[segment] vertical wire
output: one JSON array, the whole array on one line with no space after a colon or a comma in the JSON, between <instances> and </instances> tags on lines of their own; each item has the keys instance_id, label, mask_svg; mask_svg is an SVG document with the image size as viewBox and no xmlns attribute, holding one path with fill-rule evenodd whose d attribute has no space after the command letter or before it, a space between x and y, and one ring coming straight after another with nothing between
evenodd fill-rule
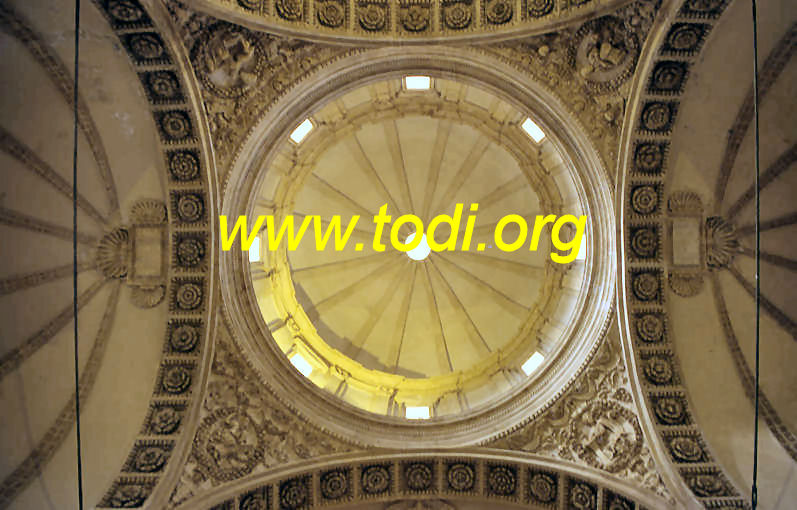
<instances>
[{"instance_id":1,"label":"vertical wire","mask_svg":"<svg viewBox=\"0 0 797 510\"><path fill-rule=\"evenodd\" d=\"M74 71L73 102L73 188L72 192L73 206L73 311L74 337L74 367L76 434L78 499L79 509L83 510L83 482L81 442L79 364L78 307L78 255L77 242L78 228L77 205L78 141L79 59L80 15L80 0L75 0Z\"/></svg>"},{"instance_id":2,"label":"vertical wire","mask_svg":"<svg viewBox=\"0 0 797 510\"><path fill-rule=\"evenodd\" d=\"M755 303L756 310L755 327L755 376L754 387L755 395L754 402L755 410L754 437L752 487L752 510L756 510L758 501L757 485L758 471L759 425L759 389L760 381L759 377L760 361L760 190L759 177L760 173L759 162L759 105L758 82L758 57L757 34L757 0L752 0L753 52L753 90L754 130L755 134L754 141L755 191Z\"/></svg>"}]
</instances>

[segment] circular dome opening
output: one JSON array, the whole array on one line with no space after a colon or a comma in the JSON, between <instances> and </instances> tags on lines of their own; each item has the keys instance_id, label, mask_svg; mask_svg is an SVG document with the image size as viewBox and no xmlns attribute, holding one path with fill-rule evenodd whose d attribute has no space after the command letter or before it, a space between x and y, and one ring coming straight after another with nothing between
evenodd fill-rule
<instances>
[{"instance_id":1,"label":"circular dome opening","mask_svg":"<svg viewBox=\"0 0 797 510\"><path fill-rule=\"evenodd\" d=\"M427 241L425 233L421 235L421 240L418 245L406 252L406 255L411 259L417 261L425 260L431 252L431 249ZM407 236L404 242L405 245L411 245L416 236L417 232L413 232Z\"/></svg>"}]
</instances>

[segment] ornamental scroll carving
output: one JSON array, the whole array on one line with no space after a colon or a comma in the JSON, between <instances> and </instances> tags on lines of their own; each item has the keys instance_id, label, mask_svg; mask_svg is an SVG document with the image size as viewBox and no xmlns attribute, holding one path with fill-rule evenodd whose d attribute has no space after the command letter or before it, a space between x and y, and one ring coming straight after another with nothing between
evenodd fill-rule
<instances>
[{"instance_id":1,"label":"ornamental scroll carving","mask_svg":"<svg viewBox=\"0 0 797 510\"><path fill-rule=\"evenodd\" d=\"M132 290L131 297L133 304L141 308L153 308L163 301L166 291L166 268L167 252L166 221L167 217L166 206L161 200L145 199L134 202L130 212L130 225L117 227L107 232L98 242L95 253L96 268L107 278L124 280Z\"/></svg>"},{"instance_id":2,"label":"ornamental scroll carving","mask_svg":"<svg viewBox=\"0 0 797 510\"><path fill-rule=\"evenodd\" d=\"M177 26L184 45L190 54L192 66L200 83L219 168L227 168L238 148L255 122L285 90L309 72L348 52L351 48L337 47L301 41L262 32L256 32L195 12L179 2L169 2L167 6ZM327 0L316 14L321 24L329 26L343 23L345 15L343 6L335 0ZM371 4L359 21L365 27L378 26L384 22L384 15L379 4ZM277 2L277 8L284 7L286 13L297 13L298 19L302 16L301 2Z\"/></svg>"},{"instance_id":3,"label":"ornamental scroll carving","mask_svg":"<svg viewBox=\"0 0 797 510\"><path fill-rule=\"evenodd\" d=\"M192 449L179 482L172 496L171 503L175 506L186 500L222 483L238 479L254 472L329 454L352 451L354 447L326 434L303 421L277 400L259 381L258 377L238 353L226 326L219 329L215 355ZM379 479L377 472L373 478Z\"/></svg>"},{"instance_id":4,"label":"ornamental scroll carving","mask_svg":"<svg viewBox=\"0 0 797 510\"><path fill-rule=\"evenodd\" d=\"M631 396L628 376L616 335L608 334L590 365L567 392L546 412L518 431L488 446L540 454L588 465L627 479L668 500L672 500L657 471L655 463L645 442ZM534 484L540 494L537 498L543 502L545 495L556 489L546 485L547 480L540 474Z\"/></svg>"},{"instance_id":5,"label":"ornamental scroll carving","mask_svg":"<svg viewBox=\"0 0 797 510\"><path fill-rule=\"evenodd\" d=\"M202 86L202 93L220 168L227 168L255 123L280 95L305 76L344 56L365 51L362 47L335 46L301 41L262 32L254 32L193 11L178 2L169 2L169 8L192 59L192 64ZM564 30L517 41L483 46L473 51L491 53L548 87L580 121L601 155L606 168L614 168L620 129L629 87L629 79L635 68L639 53L659 6L660 1L640 0L570 31ZM432 4L425 0L402 0L394 4L373 0L360 0L355 7L356 23L365 33L386 26L394 8L398 29L407 34L416 34L425 30L433 23ZM468 31L476 17L474 3L453 0L440 3L440 23L446 32ZM501 0L485 2L482 18L493 26L507 23L513 16L514 4ZM323 11L315 10L321 24L327 26L341 22L344 9L332 0L325 0Z\"/></svg>"},{"instance_id":6,"label":"ornamental scroll carving","mask_svg":"<svg viewBox=\"0 0 797 510\"><path fill-rule=\"evenodd\" d=\"M636 1L608 15L591 20L573 30L564 30L515 41L488 46L487 50L527 73L554 93L580 122L600 153L606 168L614 168L621 125L630 84L630 79L635 69L641 47L649 32L661 2L657 1ZM543 15L553 7L553 2L536 1L527 3L530 15Z\"/></svg>"}]
</instances>

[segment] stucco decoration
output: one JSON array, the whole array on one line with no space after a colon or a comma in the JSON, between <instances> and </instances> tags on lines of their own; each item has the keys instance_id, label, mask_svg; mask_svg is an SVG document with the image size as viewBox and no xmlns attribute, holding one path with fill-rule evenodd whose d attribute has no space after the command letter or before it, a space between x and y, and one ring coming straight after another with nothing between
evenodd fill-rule
<instances>
[{"instance_id":1,"label":"stucco decoration","mask_svg":"<svg viewBox=\"0 0 797 510\"><path fill-rule=\"evenodd\" d=\"M107 11L152 101L170 169L169 232L183 236L168 267L180 276L169 282L166 294L173 314L167 327L166 352L151 411L131 458L144 460L127 464L104 500L105 507L140 507L175 453L154 452L151 435L162 434L170 445L184 427L191 394L200 380L198 366L205 345L192 339L197 335L204 339L209 295L208 266L208 226L216 207L209 197L199 130L202 126L168 76L153 78L144 73L166 70L181 76L172 54L146 18L108 7ZM174 506L241 476L256 477L270 469L357 448L320 430L309 429L262 386L228 340L220 343L209 389L203 400L199 427L182 477L170 500ZM244 29L168 2L202 89L204 104L219 166L227 169L255 123L278 98L313 70L363 50L307 43ZM636 2L612 14L605 27L588 25L576 39L577 30L497 44L476 52L496 56L554 90L582 124L606 163L615 161L630 72L635 68L635 54L644 42L659 5L655 2ZM585 376L541 420L518 432L518 444L509 444L516 436L501 439L507 448L539 452L617 474L667 497L645 445L639 445L637 416L633 415L624 367L611 364L613 376ZM701 499L734 494L690 427L687 399L678 387L677 364L668 350L666 320L662 310L664 272L633 267L634 292L644 303L634 302L633 313L640 314L640 339L658 346L642 357L648 379L667 391L647 394L657 420L689 428L666 440L686 482ZM512 463L486 462L465 457L434 461L427 468L440 480L439 493L481 494L532 502L593 505L623 498L589 480ZM279 501L286 508L317 501L318 493L332 501L365 493L377 498L393 497L396 487L429 487L425 468L406 470L396 461L344 464L334 473L307 472L285 477L263 487L252 486L228 501L248 509ZM646 174L625 191L626 198L637 192L632 222L654 227L637 241L637 254L656 259L658 246L653 239L666 228L660 221L663 199L660 183L667 156L667 134L677 114L677 101L656 99L644 104L635 169ZM360 2L357 7L370 15L357 18L360 28L381 26L383 16L421 31L443 17L429 17L430 4L411 2L397 4ZM665 40L667 55L694 56L711 22L692 23L685 14ZM284 10L294 22L325 23L307 14L306 3L278 3L269 12ZM678 90L686 74L672 67L651 80L661 89ZM546 435L560 434L581 446L558 452L544 445ZM445 30L460 30L466 15L456 11ZM235 5L264 13L263 4L246 1ZM593 419L595 407L608 410L609 422ZM685 463L708 458L697 471ZM550 424L574 417L573 427ZM553 12L542 4L540 16ZM153 470L142 477L140 467ZM542 444L529 446L538 436Z\"/></svg>"},{"instance_id":2,"label":"stucco decoration","mask_svg":"<svg viewBox=\"0 0 797 510\"><path fill-rule=\"evenodd\" d=\"M190 51L195 72L203 85L203 94L220 169L227 168L237 154L240 142L247 137L255 122L279 97L309 74L323 68L341 57L366 51L364 46L327 45L323 43L293 40L279 35L254 32L194 10L178 2L169 2L168 7L181 33L185 47ZM626 82L635 69L640 47L647 35L659 6L659 0L640 0L587 23L578 28L484 46L477 50L496 56L540 82L561 99L570 111L583 125L602 157L606 168L612 168L616 158L620 126L628 93ZM400 25L410 32L420 30L430 22L428 6L420 1L398 5ZM471 7L468 3L458 2L443 6L449 16L441 18L455 31L463 24L467 26ZM240 66L247 80L231 79L223 68L210 72L207 54L218 51L214 59L220 62L237 62L233 52L242 58ZM392 6L376 3L363 4L359 24L378 25ZM241 44L232 42L226 47L219 34L235 33L234 39L248 41L253 56L245 58ZM219 88L221 82L229 84L229 88Z\"/></svg>"},{"instance_id":3,"label":"stucco decoration","mask_svg":"<svg viewBox=\"0 0 797 510\"><path fill-rule=\"evenodd\" d=\"M342 42L355 45L376 44L399 40L404 43L423 43L441 39L449 43L474 43L531 31L542 32L555 24L566 24L577 19L586 12L607 12L624 3L616 0L601 3L590 0L531 0L517 4L506 0L491 0L482 2L454 0L366 0L352 3L335 0L199 0L192 3L194 8L234 23L253 27L260 31L322 42ZM357 23L349 23L351 4L359 11ZM396 21L375 21L384 18L387 12L398 13ZM476 9L483 11L477 16Z\"/></svg>"},{"instance_id":4,"label":"stucco decoration","mask_svg":"<svg viewBox=\"0 0 797 510\"><path fill-rule=\"evenodd\" d=\"M623 477L669 501L671 497L656 469L656 465L644 440L630 391L629 379L617 338L609 335L601 346L593 361L572 387L566 392L544 413L530 424L490 445L499 448L524 451L581 463Z\"/></svg>"},{"instance_id":5,"label":"stucco decoration","mask_svg":"<svg viewBox=\"0 0 797 510\"><path fill-rule=\"evenodd\" d=\"M576 470L566 463L547 462L538 458L518 458L470 451L408 452L399 454L372 452L370 457L344 455L318 461L315 465L281 473L265 473L249 477L246 481L188 500L177 508L181 510L213 509L248 510L257 509L278 510L323 508L332 506L342 508L368 503L389 510L449 510L464 506L468 508L487 508L522 505L537 508L599 509L669 508L632 485L620 483L609 474L605 478L590 470ZM424 490L411 489L409 477L415 474L408 467L426 465L435 476ZM332 480L336 490L329 490Z\"/></svg>"},{"instance_id":6,"label":"stucco decoration","mask_svg":"<svg viewBox=\"0 0 797 510\"><path fill-rule=\"evenodd\" d=\"M646 77L641 77L642 92L628 147L634 150L634 157L628 158L624 189L624 221L628 226L625 249L627 272L624 276L631 328L630 351L635 358L632 382L644 397L661 442L682 479L684 488L707 507L745 508L748 503L728 479L706 445L692 415L668 322L666 302L670 299L689 299L706 290L705 279L716 280L712 273L730 264L738 249L732 225L720 217L705 218L704 198L689 190L673 189L665 201L663 194L667 165L667 152L680 105L680 97L691 67L699 56L701 47L727 5L725 1L707 2L687 1L679 9L672 23L664 29L664 42ZM667 243L643 244L632 234L644 228L667 233Z\"/></svg>"},{"instance_id":7,"label":"stucco decoration","mask_svg":"<svg viewBox=\"0 0 797 510\"><path fill-rule=\"evenodd\" d=\"M171 498L171 504L175 506L186 500L221 484L258 472L330 454L353 451L355 447L328 434L304 421L259 383L256 375L237 351L226 325L219 328L215 344L215 353L211 371L199 418L199 425L188 460L183 469L183 474ZM330 478L326 486L330 492L335 492L337 483Z\"/></svg>"},{"instance_id":8,"label":"stucco decoration","mask_svg":"<svg viewBox=\"0 0 797 510\"><path fill-rule=\"evenodd\" d=\"M166 279L165 268L169 249L166 228L166 208L162 201L147 199L133 203L129 216L132 225L114 228L104 235L98 243L95 255L95 264L102 274L108 278L116 278L124 280L132 289L131 298L134 304L141 308L150 308L158 305L164 299Z\"/></svg>"},{"instance_id":9,"label":"stucco decoration","mask_svg":"<svg viewBox=\"0 0 797 510\"><path fill-rule=\"evenodd\" d=\"M632 3L605 16L596 18L577 27L488 46L490 52L528 73L562 99L570 111L583 125L603 159L606 168L614 169L621 125L629 90L629 78L633 75L640 51L661 5L658 0L643 0ZM648 149L645 158L661 158Z\"/></svg>"},{"instance_id":10,"label":"stucco decoration","mask_svg":"<svg viewBox=\"0 0 797 510\"><path fill-rule=\"evenodd\" d=\"M211 180L207 174L212 164L204 155L203 129L195 117L188 86L166 35L159 34L153 22L155 15L149 12L136 0L98 1L96 3L116 34L141 82L142 90L152 109L152 119L159 133L167 174L163 177L168 186L168 201L143 200L131 205L129 224L111 230L99 241L96 255L97 267L108 277L124 280L132 289L131 298L137 306L150 307L168 301L169 316L164 327L164 351L147 415L127 461L99 504L103 508L130 508L142 506L151 495L172 460L181 432L194 426L185 418L192 413L192 394L205 378L200 368L206 360L207 314L211 306L210 272L212 267L208 221L215 207L206 200ZM224 39L221 44L245 52L238 41ZM235 65L228 61L220 64L226 70L234 70ZM82 121L88 130L91 126L85 117Z\"/></svg>"}]
</instances>

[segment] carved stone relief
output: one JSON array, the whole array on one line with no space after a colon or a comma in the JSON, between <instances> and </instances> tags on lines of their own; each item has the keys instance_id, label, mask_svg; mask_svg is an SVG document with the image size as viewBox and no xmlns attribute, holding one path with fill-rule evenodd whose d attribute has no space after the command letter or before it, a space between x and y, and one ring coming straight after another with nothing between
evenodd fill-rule
<instances>
[{"instance_id":1,"label":"carved stone relief","mask_svg":"<svg viewBox=\"0 0 797 510\"><path fill-rule=\"evenodd\" d=\"M177 435L190 426L185 419L191 405L192 394L203 377L200 369L205 350L208 304L208 277L212 267L210 263L208 211L205 199L208 195L207 160L199 142L200 124L191 108L182 73L165 40L168 36L159 33L148 11L136 0L95 0L96 6L106 17L138 76L158 131L167 172L163 180L168 186L169 198L166 202L147 200L132 205L129 223L109 233L99 243L96 258L100 270L113 279L121 280L132 287L132 300L140 306L154 306L167 299L169 312L164 329L164 349L148 412L128 459L98 505L103 508L130 508L142 506L151 495L170 462Z\"/></svg>"},{"instance_id":2,"label":"carved stone relief","mask_svg":"<svg viewBox=\"0 0 797 510\"><path fill-rule=\"evenodd\" d=\"M557 21L565 23L582 14L584 7L597 3L592 0L529 0L520 4L507 0L489 0L479 3L467 0L358 0L356 8L370 11L368 16L371 21L381 16L389 19L385 12L377 14L370 6L383 6L388 9L398 9L398 23L348 23L350 3L336 0L207 0L203 4L210 4L225 17L246 20L263 31L272 33L279 32L275 28L292 30L298 38L304 35L323 36L354 44L367 32L370 38L385 41L446 36L468 29L465 34L472 40L488 38L497 30L507 25L535 28ZM478 17L474 11L480 7L483 12ZM357 14L359 20L363 20L363 12ZM199 3L199 9L208 7Z\"/></svg>"},{"instance_id":3,"label":"carved stone relief","mask_svg":"<svg viewBox=\"0 0 797 510\"><path fill-rule=\"evenodd\" d=\"M288 87L310 71L352 50L351 48L329 46L301 41L261 32L256 32L192 11L179 2L170 2L167 6L179 28L185 48L189 51L194 70L202 86L203 97L219 169L227 168L238 148L255 122ZM322 24L342 23L342 6L334 1L328 0L317 14ZM365 26L380 24L380 4L368 4L374 7L366 9L367 16L359 18ZM297 19L301 18L302 2L277 2L277 8Z\"/></svg>"},{"instance_id":4,"label":"carved stone relief","mask_svg":"<svg viewBox=\"0 0 797 510\"><path fill-rule=\"evenodd\" d=\"M279 95L307 73L345 55L365 50L355 47L330 46L317 43L301 42L279 36L253 32L192 11L178 2L170 2L168 7L180 29L185 47L189 49L195 71L204 88L203 95L220 168L226 168L235 156L238 146L259 117ZM659 6L659 1L640 0L612 14L586 23L576 30L547 34L524 40L483 47L485 51L497 55L549 87L582 122L608 168L614 168L620 125L628 92L624 85L635 69L640 47L648 32ZM398 24L409 33L423 31L431 23L430 4L414 0L398 4ZM452 1L442 3L441 23L449 30L460 30L468 27L473 17L473 5L469 2ZM358 4L358 23L366 30L386 23L390 8L388 4L369 0ZM504 23L511 14L511 4L498 0L485 5L484 18L495 24ZM651 112L651 118L658 119L657 112Z\"/></svg>"},{"instance_id":5,"label":"carved stone relief","mask_svg":"<svg viewBox=\"0 0 797 510\"><path fill-rule=\"evenodd\" d=\"M374 462L340 460L335 467L318 467L285 477L264 475L247 481L239 494L211 507L212 510L240 510L269 509L292 510L329 507L333 505L340 508L366 503L387 510L452 510L461 505L471 508L492 508L496 506L532 506L536 508L546 508L630 510L643 507L641 503L608 487L556 468L541 469L532 463L462 456L458 456L456 452L395 458L374 452ZM441 475L423 492L408 491L407 473L399 467L410 464L426 464ZM192 508L209 508L200 497L191 501ZM335 491L329 491L329 480L334 480ZM215 493L207 498L218 500Z\"/></svg>"},{"instance_id":6,"label":"carved stone relief","mask_svg":"<svg viewBox=\"0 0 797 510\"><path fill-rule=\"evenodd\" d=\"M546 455L580 463L621 476L667 499L670 495L656 469L655 463L644 441L638 419L634 410L627 373L617 340L608 335L591 364L568 391L548 410L528 425L488 446ZM532 483L538 494L535 498L544 504L547 495L556 491L544 474L539 474ZM644 328L654 336L661 325L648 325ZM577 490L578 498L588 497ZM650 318L647 323L656 321Z\"/></svg>"},{"instance_id":7,"label":"carved stone relief","mask_svg":"<svg viewBox=\"0 0 797 510\"><path fill-rule=\"evenodd\" d=\"M187 468L171 500L175 504L206 488L275 465L332 452L351 450L350 446L315 431L307 432L258 385L242 373L255 377L242 360L236 358L229 343L220 342L209 392L203 404L200 428ZM237 144L254 121L283 90L309 70L345 53L343 49L300 43L285 39L222 27L215 42L204 39L214 21L170 5L192 55L205 95L205 104L221 167L232 161ZM587 127L606 162L614 161L626 94L623 86L625 70L635 68L634 50L643 42L657 5L644 1L632 6L647 15L628 18L630 23L607 22L611 30L591 26L583 32L573 63L568 58L572 37L564 42L551 34L530 40L525 47L498 46L492 49L552 86L563 85L561 96ZM600 467L640 483L666 497L647 448L636 441L639 425L631 410L625 370L620 361L604 374L591 371L546 414L518 434L529 441L516 447ZM532 475L531 496L541 502L555 501L560 489L575 507L596 504L597 488L583 481L565 483L558 475L539 472ZM465 462L451 464L444 476L452 491L473 489L475 477L486 472L488 490L500 495L517 491L517 474L502 466L477 473ZM132 57L139 63L171 62L158 34L145 33L123 39ZM203 194L179 192L172 194L175 221L203 225L208 221ZM198 182L200 162L195 149L168 151L169 177L175 182ZM108 496L111 507L141 506L153 484L120 480ZM156 116L165 142L195 139L191 118L178 111ZM642 120L647 130L659 133L670 130L676 110L670 103L650 103ZM424 31L430 22L428 4L406 1L399 10L399 21L406 30ZM678 395L658 398L655 407L657 418L679 424L689 422L684 400ZM202 306L203 283L185 279L172 295L177 308L190 311ZM301 506L309 496L309 479L297 478L283 482L276 497L288 507ZM639 144L638 170L653 173L660 172L666 152L666 145ZM181 393L191 385L192 365L172 365L161 378L163 390ZM181 408L160 407L148 419L149 430L170 433L179 428ZM198 267L205 255L201 238L185 239L175 251L183 268ZM363 29L382 26L389 15L388 6L361 1L358 22ZM724 494L715 472L694 472L685 477L697 494ZM668 51L681 55L696 51L703 36L691 43L692 23L667 38ZM634 207L640 215L655 215L662 200L660 189L646 184ZM190 325L172 328L168 341L175 352L196 345ZM365 491L384 492L384 480L395 475L389 469L371 466ZM285 19L299 20L305 18L304 2L276 2L277 12ZM119 278L129 269L118 263L129 258L109 240L108 269ZM662 337L664 328L656 315L647 315L640 330L651 343ZM686 460L695 458L695 444L680 436L668 444ZM553 452L551 436L556 433L566 434L570 442L583 440L581 447ZM332 474L325 479L329 500L346 493L346 483ZM640 273L640 295L648 295L651 288L659 292L661 281L649 273ZM450 30L468 27L467 15L452 7L451 20L442 18ZM642 255L655 256L654 234L648 231L636 242ZM140 451L141 465L161 468L160 455L149 446ZM544 16L553 10L553 2L527 2L529 16ZM672 89L679 80L677 70L671 70L655 82ZM484 19L499 24L507 9L495 5ZM152 81L150 87L162 97L170 97L168 83ZM319 23L333 27L336 15L325 15L316 10ZM611 419L595 419L594 408L604 404ZM412 483L422 487L425 479L424 469L415 469ZM258 498L253 492L240 500L258 509ZM577 424L565 430L560 421L575 416ZM633 25L637 43L622 31ZM597 396L601 400L591 404L575 405ZM652 374L666 372L658 362ZM570 76L581 76L576 85L570 85ZM132 15L122 12L119 23Z\"/></svg>"},{"instance_id":8,"label":"carved stone relief","mask_svg":"<svg viewBox=\"0 0 797 510\"><path fill-rule=\"evenodd\" d=\"M146 199L135 202L130 211L130 225L115 228L104 235L98 243L95 256L96 268L107 278L124 280L132 289L131 299L135 305L141 308L150 308L158 305L164 299L166 286L166 258L168 253L166 231L166 208L162 201Z\"/></svg>"},{"instance_id":9,"label":"carved stone relief","mask_svg":"<svg viewBox=\"0 0 797 510\"><path fill-rule=\"evenodd\" d=\"M610 15L590 20L574 31L567 29L522 40L488 46L489 50L535 78L539 82L546 85L580 121L602 157L605 167L613 170L617 155L618 139L628 93L628 79L633 75L641 47L651 27L660 2L643 0L632 3ZM529 12L545 12L545 2L529 2ZM645 155L649 159L657 157L649 152Z\"/></svg>"},{"instance_id":10,"label":"carved stone relief","mask_svg":"<svg viewBox=\"0 0 797 510\"><path fill-rule=\"evenodd\" d=\"M666 275L671 295L689 298L705 290L704 280L716 282L715 270L730 263L737 248L732 228L721 218L705 218L702 198L690 190L673 190L665 203L662 196L670 138L680 105L679 100L691 67L716 19L720 16L728 2L721 0L709 2L687 0L681 7L677 19L667 28L662 46L646 80L646 90L642 97L639 117L635 121L635 134L630 143L635 155L628 171L629 178L626 190L627 218L632 228L654 228L665 235L667 241L658 245L663 253L652 259L642 257L637 243L626 244L626 258L630 261L627 276L633 281L645 274ZM629 317L634 325L631 339L641 387L661 440L684 483L705 507L745 508L746 501L727 479L709 452L692 417L670 331L665 303L665 290L659 282L656 299L649 299L649 292L631 292Z\"/></svg>"},{"instance_id":11,"label":"carved stone relief","mask_svg":"<svg viewBox=\"0 0 797 510\"><path fill-rule=\"evenodd\" d=\"M258 471L329 454L352 451L354 447L319 430L303 421L273 396L259 381L258 377L238 353L225 326L219 330L215 354L207 390L202 406L199 425L190 455L179 483L172 496L171 502L176 505L195 495L227 481L231 481ZM366 478L370 489L379 492L384 476L376 466ZM342 490L336 478L329 476L324 485L329 493L335 493ZM284 490L284 497L292 501L300 497L299 486Z\"/></svg>"}]
</instances>

